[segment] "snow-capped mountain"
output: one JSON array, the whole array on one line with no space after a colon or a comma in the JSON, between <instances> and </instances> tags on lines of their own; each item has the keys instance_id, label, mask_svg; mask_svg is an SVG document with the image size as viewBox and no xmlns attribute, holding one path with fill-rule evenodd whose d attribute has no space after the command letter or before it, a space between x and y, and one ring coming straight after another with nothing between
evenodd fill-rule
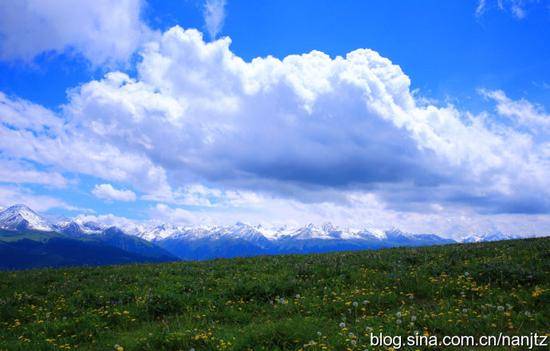
<instances>
[{"instance_id":1,"label":"snow-capped mountain","mask_svg":"<svg viewBox=\"0 0 550 351\"><path fill-rule=\"evenodd\" d=\"M497 231L497 232L488 233L479 235L472 235L464 237L461 241L461 242L465 243L486 242L506 240L509 240L522 238L522 236L506 234Z\"/></svg>"},{"instance_id":2,"label":"snow-capped mountain","mask_svg":"<svg viewBox=\"0 0 550 351\"><path fill-rule=\"evenodd\" d=\"M76 235L99 234L108 227L95 222L90 221L81 223L77 221L70 220L66 220L53 224L53 228L57 231L67 234Z\"/></svg>"},{"instance_id":3,"label":"snow-capped mountain","mask_svg":"<svg viewBox=\"0 0 550 351\"><path fill-rule=\"evenodd\" d=\"M455 241L434 235L413 235L395 231L384 233L344 228L339 228L329 223L318 226L311 224L301 227L294 228L284 227L272 229L268 229L262 226L254 226L243 223L237 223L231 226L180 228L176 227L155 227L151 232L141 233L142 237L153 237L152 241L182 259L204 259L239 256L249 256L267 254L312 253L349 250L375 249L400 246L416 246L454 243Z\"/></svg>"},{"instance_id":4,"label":"snow-capped mountain","mask_svg":"<svg viewBox=\"0 0 550 351\"><path fill-rule=\"evenodd\" d=\"M396 229L385 230L341 228L328 223L319 226L312 224L295 227L286 226L271 228L239 222L233 225L221 226L179 226L171 224L123 223L119 226L113 226L113 223L102 223L89 220L91 217L79 216L74 219L66 219L52 223L24 205L14 205L0 212L0 229L18 231L25 230L54 231L77 238L88 237L141 253L149 250L148 246L153 245L183 259L203 259L223 257L248 256L263 254L296 253L312 253L347 250L375 249L402 246L422 246L455 243L453 239L447 239L434 234L409 234ZM497 233L466 237L459 242L475 242L514 239L519 237Z\"/></svg>"},{"instance_id":5,"label":"snow-capped mountain","mask_svg":"<svg viewBox=\"0 0 550 351\"><path fill-rule=\"evenodd\" d=\"M0 211L0 229L16 231L15 230L21 231L24 230L52 231L54 229L46 219L35 212L25 205L17 204Z\"/></svg>"},{"instance_id":6,"label":"snow-capped mountain","mask_svg":"<svg viewBox=\"0 0 550 351\"><path fill-rule=\"evenodd\" d=\"M168 224L162 224L160 225L154 226L148 229L135 233L135 235L145 240L151 241L155 240L162 239L175 235L183 230L183 228Z\"/></svg>"}]
</instances>

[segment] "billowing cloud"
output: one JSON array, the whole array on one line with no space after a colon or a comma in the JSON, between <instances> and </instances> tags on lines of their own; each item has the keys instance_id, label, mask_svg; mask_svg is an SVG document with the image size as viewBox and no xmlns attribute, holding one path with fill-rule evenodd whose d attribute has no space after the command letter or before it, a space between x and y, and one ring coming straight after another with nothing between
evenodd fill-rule
<instances>
[{"instance_id":1,"label":"billowing cloud","mask_svg":"<svg viewBox=\"0 0 550 351\"><path fill-rule=\"evenodd\" d=\"M81 54L94 64L101 64L127 60L144 38L149 35L150 30L139 20L143 0L123 0L119 1L99 0L90 1L84 0L61 0L53 1L31 0L22 0L18 1L0 1L0 59L9 60L17 59L28 61L43 53L57 53L72 52Z\"/></svg>"},{"instance_id":2,"label":"billowing cloud","mask_svg":"<svg viewBox=\"0 0 550 351\"><path fill-rule=\"evenodd\" d=\"M231 51L229 37L206 43L200 32L174 27L143 46L135 77L122 72L109 72L103 79L91 81L72 90L59 117L28 102L4 97L4 108L11 115L0 123L0 151L9 156L43 164L55 170L87 174L140 191L140 199L159 203L152 205L152 215L167 218L210 218L218 221L248 219L260 222L308 218L312 220L329 219L349 224L376 221L416 228L442 228L452 233L464 229L467 219L485 229L491 218L512 227L510 218L522 213L539 225L538 230L548 229L548 214L550 210L550 149L547 130L541 126L546 113L534 104L510 100L501 92L487 92L486 96L497 103L496 113L486 112L476 115L451 105L439 106L411 94L409 77L396 65L373 50L359 49L342 56L332 57L318 51L278 59L270 56L245 61ZM530 107L532 116L525 120Z\"/></svg>"},{"instance_id":3,"label":"billowing cloud","mask_svg":"<svg viewBox=\"0 0 550 351\"><path fill-rule=\"evenodd\" d=\"M129 190L123 190L114 188L111 184L98 184L93 188L92 193L95 196L101 199L111 201L109 200L122 201L136 201L136 195L133 191Z\"/></svg>"},{"instance_id":4,"label":"billowing cloud","mask_svg":"<svg viewBox=\"0 0 550 351\"><path fill-rule=\"evenodd\" d=\"M473 204L492 212L521 211L525 202L536 204L529 211L548 211L548 202L543 196L547 182L541 175L548 171L544 144L538 144L530 133L522 133L489 119L486 115L475 116L451 106L440 107L417 103L411 93L409 78L395 65L372 50L356 50L343 57L332 58L318 51L302 55L292 55L281 60L271 57L257 58L247 63L230 51L228 37L206 44L199 32L175 27L165 33L160 40L149 44L143 52L136 79L121 73L110 73L103 80L91 82L74 91L67 109L79 128L93 133L95 137L120 149L140 153L169 173L175 186L198 180L305 199L312 193L319 198L326 188L359 189L376 193L393 207L405 203L423 206L432 202ZM516 188L527 183L531 189L540 188L543 192L518 193Z\"/></svg>"},{"instance_id":5,"label":"billowing cloud","mask_svg":"<svg viewBox=\"0 0 550 351\"><path fill-rule=\"evenodd\" d=\"M221 30L223 26L225 19L225 12L226 0L206 0L204 5L203 14L206 28L211 39L215 39Z\"/></svg>"}]
</instances>

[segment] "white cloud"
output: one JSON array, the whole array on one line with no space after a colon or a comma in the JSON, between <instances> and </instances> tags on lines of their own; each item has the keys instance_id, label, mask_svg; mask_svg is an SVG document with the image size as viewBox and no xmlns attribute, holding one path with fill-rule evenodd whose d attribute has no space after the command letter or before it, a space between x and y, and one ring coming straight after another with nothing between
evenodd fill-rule
<instances>
[{"instance_id":1,"label":"white cloud","mask_svg":"<svg viewBox=\"0 0 550 351\"><path fill-rule=\"evenodd\" d=\"M384 222L424 231L435 228L464 226L463 217L480 224L493 219L512 226L502 215L513 217L517 212L537 216L550 212L550 146L544 141L549 133L537 124L525 130L486 113L474 115L450 105L439 106L411 93L409 77L399 67L373 50L359 49L342 56L332 57L318 51L278 59L270 56L246 61L231 52L229 37L206 43L200 32L174 27L143 47L135 78L121 72L113 72L72 90L60 117L30 103L4 97L4 107L11 115L0 127L0 151L12 158L28 160L63 171L87 174L138 190L144 199L162 203L153 207L152 214L172 218L234 221L238 219L256 221L332 220L346 224ZM498 113L525 117L524 112L497 108ZM545 115L532 104L533 113L540 117ZM512 106L510 102L501 97L502 105Z\"/></svg>"},{"instance_id":2,"label":"white cloud","mask_svg":"<svg viewBox=\"0 0 550 351\"><path fill-rule=\"evenodd\" d=\"M511 6L511 10L513 14L516 18L521 19L525 18L526 14L524 9L521 4L515 4Z\"/></svg>"},{"instance_id":3,"label":"white cloud","mask_svg":"<svg viewBox=\"0 0 550 351\"><path fill-rule=\"evenodd\" d=\"M0 91L0 123L11 128L15 128L23 130L28 130L40 133L46 132L46 129L54 133L59 133L63 126L63 121L56 116L53 112L43 107L18 98L11 99Z\"/></svg>"},{"instance_id":4,"label":"white cloud","mask_svg":"<svg viewBox=\"0 0 550 351\"><path fill-rule=\"evenodd\" d=\"M141 190L146 189L150 193L166 193L171 191L166 178L165 170L153 164L149 159L130 150L123 151L108 140L102 142L88 130L79 128L61 117L42 107L20 99L10 99L0 92L0 152L7 157L35 162L43 166L52 167L60 171L72 172L85 174L116 182L129 182L136 188Z\"/></svg>"},{"instance_id":5,"label":"white cloud","mask_svg":"<svg viewBox=\"0 0 550 351\"><path fill-rule=\"evenodd\" d=\"M516 19L521 20L525 18L527 14L527 8L540 2L537 0L479 0L476 9L475 14L478 18L482 16L491 8L496 8L497 10L511 13Z\"/></svg>"},{"instance_id":6,"label":"white cloud","mask_svg":"<svg viewBox=\"0 0 550 351\"><path fill-rule=\"evenodd\" d=\"M546 192L548 181L539 176L548 171L548 165L532 136L495 123L485 115L475 116L458 110L452 106L440 107L428 104L417 104L409 89L410 81L400 68L371 50L356 50L343 57L332 58L318 51L302 55L292 55L281 60L271 57L257 58L247 63L229 50L229 37L206 44L199 32L175 27L165 33L159 41L150 43L142 53L143 59L138 68L138 79L133 79L121 73L108 74L103 80L91 82L74 91L67 109L78 126L122 150L145 155L155 164L166 170L176 187L193 182L208 181L230 187L242 187L299 197L326 187L369 187L396 204L403 203L394 190L396 184L425 184L421 188L410 186L415 191L430 190L421 194L425 197L439 195L438 201L457 201L484 198L486 206L499 206L502 199L513 202L517 185L527 183Z\"/></svg>"},{"instance_id":7,"label":"white cloud","mask_svg":"<svg viewBox=\"0 0 550 351\"><path fill-rule=\"evenodd\" d=\"M206 0L204 5L203 14L206 28L209 34L211 39L215 39L221 30L223 26L226 14L225 13L226 0Z\"/></svg>"},{"instance_id":8,"label":"white cloud","mask_svg":"<svg viewBox=\"0 0 550 351\"><path fill-rule=\"evenodd\" d=\"M124 201L128 202L129 201L136 201L136 195L133 191L129 190L122 190L114 188L111 184L99 184L94 187L92 191L93 195L101 199L107 200Z\"/></svg>"},{"instance_id":9,"label":"white cloud","mask_svg":"<svg viewBox=\"0 0 550 351\"><path fill-rule=\"evenodd\" d=\"M374 227L376 221L376 227L386 227L391 226L389 221L384 221L390 218L392 211L387 211L374 195L355 193L348 193L344 195L354 203L352 207L350 202L346 204L329 202L305 203L299 200L251 192L243 192L234 194L226 193L226 201L222 201L197 209L192 209L159 203L150 209L151 217L156 220L166 222L198 225L207 224L233 224L237 221L242 221L250 223L260 223L267 226L298 225L304 225L310 223L322 223L328 221L345 226Z\"/></svg>"},{"instance_id":10,"label":"white cloud","mask_svg":"<svg viewBox=\"0 0 550 351\"><path fill-rule=\"evenodd\" d=\"M8 207L15 204L25 204L33 209L37 211L46 211L53 208L61 208L69 210L82 210L72 206L61 200L51 196L36 194L27 188L19 186L12 186L10 185L6 186L0 185L0 207Z\"/></svg>"},{"instance_id":11,"label":"white cloud","mask_svg":"<svg viewBox=\"0 0 550 351\"><path fill-rule=\"evenodd\" d=\"M19 59L30 62L34 57L43 53L56 53L73 52L80 53L94 64L100 64L126 61L150 31L140 20L140 16L143 0L123 0L114 2L109 0L58 0L54 1L32 0L0 1L0 59L8 60Z\"/></svg>"},{"instance_id":12,"label":"white cloud","mask_svg":"<svg viewBox=\"0 0 550 351\"><path fill-rule=\"evenodd\" d=\"M479 16L483 15L486 10L487 0L479 0L478 4L476 8L475 14L479 17Z\"/></svg>"},{"instance_id":13,"label":"white cloud","mask_svg":"<svg viewBox=\"0 0 550 351\"><path fill-rule=\"evenodd\" d=\"M144 195L142 199L151 201L164 202L177 205L184 206L205 207L209 208L214 207L232 207L244 205L252 205L258 202L258 196L255 192L244 190L231 190L212 187L197 183L192 183L165 194L160 194Z\"/></svg>"},{"instance_id":14,"label":"white cloud","mask_svg":"<svg viewBox=\"0 0 550 351\"><path fill-rule=\"evenodd\" d=\"M39 184L62 188L68 184L68 180L59 173L58 172L40 171L36 170L32 165L23 163L23 162L14 160L4 159L0 157L0 182L14 183L19 184Z\"/></svg>"},{"instance_id":15,"label":"white cloud","mask_svg":"<svg viewBox=\"0 0 550 351\"><path fill-rule=\"evenodd\" d=\"M541 133L545 136L550 136L550 114L545 113L542 107L534 104L524 99L517 100L513 100L507 97L505 93L500 90L492 91L482 90L479 92L484 96L493 100L497 103L496 107L497 111L500 115L508 117L512 119L516 126L526 128L535 133Z\"/></svg>"}]
</instances>

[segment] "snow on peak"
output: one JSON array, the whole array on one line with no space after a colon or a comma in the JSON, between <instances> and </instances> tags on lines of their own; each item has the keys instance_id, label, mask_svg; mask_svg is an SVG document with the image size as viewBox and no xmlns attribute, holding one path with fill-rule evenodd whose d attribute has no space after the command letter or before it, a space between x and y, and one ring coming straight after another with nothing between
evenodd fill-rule
<instances>
[{"instance_id":1,"label":"snow on peak","mask_svg":"<svg viewBox=\"0 0 550 351\"><path fill-rule=\"evenodd\" d=\"M136 234L141 238L149 241L154 240L163 239L174 236L181 232L181 228L170 224L160 224L162 225L157 225L151 228L148 228Z\"/></svg>"},{"instance_id":2,"label":"snow on peak","mask_svg":"<svg viewBox=\"0 0 550 351\"><path fill-rule=\"evenodd\" d=\"M109 215L103 216L78 216L73 219L60 219L54 225L25 205L13 205L0 211L0 229L16 231L23 230L56 231L80 235L85 234L98 234L113 226L127 234L136 236L149 241L172 239L198 240L202 239L213 240L232 239L260 243L281 240L348 240L388 242L409 242L419 239L426 240L427 235L417 235L405 232L395 228L385 230L369 228L365 229L353 229L336 226L329 222L324 223L319 226L312 223L302 226L288 226L268 227L239 222L232 225L220 226L183 226L171 224L136 222L130 220ZM496 231L488 233L463 237L460 242L477 242L503 240L519 238L519 236L506 234ZM441 238L432 234L433 239Z\"/></svg>"},{"instance_id":3,"label":"snow on peak","mask_svg":"<svg viewBox=\"0 0 550 351\"><path fill-rule=\"evenodd\" d=\"M505 234L499 231L490 232L485 234L479 235L470 235L462 238L460 241L466 243L482 242L493 241L516 239L522 238L524 236Z\"/></svg>"},{"instance_id":4,"label":"snow on peak","mask_svg":"<svg viewBox=\"0 0 550 351\"><path fill-rule=\"evenodd\" d=\"M362 236L374 237L377 239L384 240L382 239L387 239L387 235L385 231L380 229L374 229L372 228L367 230L367 229L362 231Z\"/></svg>"},{"instance_id":5,"label":"snow on peak","mask_svg":"<svg viewBox=\"0 0 550 351\"><path fill-rule=\"evenodd\" d=\"M267 232L263 230L263 227L259 226L254 226L240 222L237 222L235 226L230 226L224 229L225 233L233 238L243 239L251 241L268 240L267 235L266 237Z\"/></svg>"},{"instance_id":6,"label":"snow on peak","mask_svg":"<svg viewBox=\"0 0 550 351\"><path fill-rule=\"evenodd\" d=\"M5 209L0 212L0 228L7 230L25 230L52 231L52 227L46 219L36 213L28 207L24 205L18 204L19 205L14 205Z\"/></svg>"},{"instance_id":7,"label":"snow on peak","mask_svg":"<svg viewBox=\"0 0 550 351\"><path fill-rule=\"evenodd\" d=\"M62 232L72 234L78 235L87 234L99 234L104 231L107 227L99 223L92 221L69 220L71 221L63 221L56 223L54 227Z\"/></svg>"}]
</instances>

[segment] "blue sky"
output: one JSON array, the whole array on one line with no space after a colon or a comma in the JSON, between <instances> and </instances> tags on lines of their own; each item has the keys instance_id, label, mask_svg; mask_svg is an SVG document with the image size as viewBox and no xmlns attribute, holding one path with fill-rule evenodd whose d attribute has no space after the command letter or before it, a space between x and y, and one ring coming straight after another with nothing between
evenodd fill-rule
<instances>
[{"instance_id":1,"label":"blue sky","mask_svg":"<svg viewBox=\"0 0 550 351\"><path fill-rule=\"evenodd\" d=\"M451 236L498 230L519 233L549 233L550 227L548 191L550 110L550 3L544 0L426 1L298 1L123 1L113 7L104 0L69 10L69 1L63 0L48 8L36 0L0 4L0 119L1 123L0 162L0 206L23 201L49 214L73 216L82 213L104 219L159 220L194 224L244 221L271 224L330 221L352 227L400 228L417 232L439 232Z\"/></svg>"}]
</instances>

